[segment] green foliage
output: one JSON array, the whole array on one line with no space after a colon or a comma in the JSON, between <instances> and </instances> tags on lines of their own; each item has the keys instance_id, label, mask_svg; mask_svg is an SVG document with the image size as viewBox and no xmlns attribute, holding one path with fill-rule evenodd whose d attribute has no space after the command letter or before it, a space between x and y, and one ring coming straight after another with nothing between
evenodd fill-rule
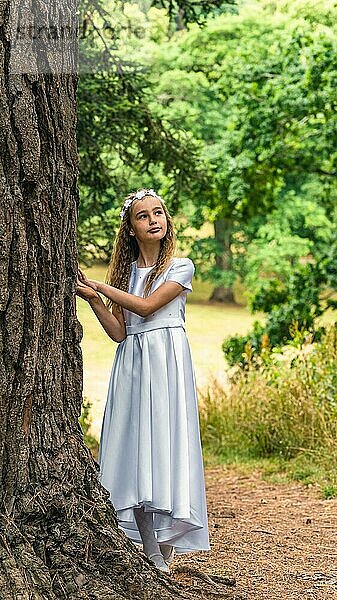
<instances>
[{"instance_id":1,"label":"green foliage","mask_svg":"<svg viewBox=\"0 0 337 600\"><path fill-rule=\"evenodd\" d=\"M314 178L296 192L286 191L275 208L260 227L256 229L255 236L246 253L244 282L251 310L267 312L264 326L258 329L259 335L254 331L243 338L235 338L236 353L231 352L231 339L226 341L222 347L230 364L234 364L237 359L241 363L245 345L249 343L255 352L260 352L261 340L266 337L271 348L284 344L291 338L291 330L295 322L299 330L310 331L318 338L321 333L319 329L315 332L315 322L328 307L335 308L335 300L323 300L327 290L336 290L337 239L334 213L317 201L318 192L324 193L318 186Z\"/></svg>"},{"instance_id":2,"label":"green foliage","mask_svg":"<svg viewBox=\"0 0 337 600\"><path fill-rule=\"evenodd\" d=\"M167 8L169 16L177 19L178 15L181 22L185 24L193 22L202 23L209 14L216 14L220 12L224 12L232 7L235 9L236 5L236 0L200 0L202 1L195 0L191 1L181 0L156 0L152 3L156 6ZM178 25L180 24L178 18Z\"/></svg>"},{"instance_id":3,"label":"green foliage","mask_svg":"<svg viewBox=\"0 0 337 600\"><path fill-rule=\"evenodd\" d=\"M247 250L245 268L245 283L250 293L251 303L254 310L254 304L261 302L256 297L268 296L269 292L282 295L288 280L300 264L318 262L323 254L327 254L329 249L333 243L336 229L334 215L330 209L328 200L316 179L313 178L296 190L285 190L278 199L276 207L266 218L263 224L256 229L254 237ZM271 307L276 302L270 302Z\"/></svg>"},{"instance_id":4,"label":"green foliage","mask_svg":"<svg viewBox=\"0 0 337 600\"><path fill-rule=\"evenodd\" d=\"M337 486L335 485L327 485L323 490L323 495L324 499L331 499L337 496Z\"/></svg>"},{"instance_id":5,"label":"green foliage","mask_svg":"<svg viewBox=\"0 0 337 600\"><path fill-rule=\"evenodd\" d=\"M302 480L309 479L308 467L325 473L325 486L337 486L336 472L331 467L336 453L337 431L337 372L336 368L337 350L337 328L333 326L321 341L314 344L306 342L298 347L289 346L283 354L274 354L268 364L261 365L261 361L251 359L245 370L237 369L229 391L225 391L215 384L201 399L201 429L204 449L221 457L236 456L242 459L272 457L280 458L285 461L292 461L292 476Z\"/></svg>"},{"instance_id":6,"label":"green foliage","mask_svg":"<svg viewBox=\"0 0 337 600\"><path fill-rule=\"evenodd\" d=\"M235 335L228 338L222 343L222 349L225 355L227 362L232 366L236 364L245 364L247 354L253 352L260 352L262 348L262 342L264 331L263 326L257 321L255 321L251 332L244 336Z\"/></svg>"},{"instance_id":7,"label":"green foliage","mask_svg":"<svg viewBox=\"0 0 337 600\"><path fill-rule=\"evenodd\" d=\"M94 457L97 459L98 453L99 444L97 439L90 433L91 425L91 419L90 415L91 403L86 397L83 402L81 415L79 419L79 423L81 427L85 444L91 451Z\"/></svg>"},{"instance_id":8,"label":"green foliage","mask_svg":"<svg viewBox=\"0 0 337 600\"><path fill-rule=\"evenodd\" d=\"M314 220L310 222L311 204L316 215L322 208L321 233L328 226L325 222L327 211L333 207L336 197L335 173L337 124L335 111L336 25L332 7L325 3L282 3L257 2L241 4L239 15L223 15L209 20L203 29L193 26L186 32L181 32L161 47L153 58L152 73L155 96L151 105L155 113L178 128L188 130L198 142L202 159L208 171L207 185L196 182L193 192L194 213L190 222L198 228L207 220L213 222L226 219L228 243L225 247L214 243L214 236L191 243L190 254L197 264L199 274L218 285L222 282L217 270L221 253L225 255L222 264L227 273L225 281L233 282L235 277L249 271L244 259L256 232L256 225L265 222L269 211L282 207L292 193L295 201L302 202L307 188L308 200L303 211L309 210L306 224L296 233L279 229L277 245L283 234L283 264L290 272L293 265L286 260L291 247L294 260L307 256L317 242L309 234ZM274 249L271 236L267 248L261 245L259 251L273 263ZM313 187L317 193L313 198ZM280 246L277 250L280 259Z\"/></svg>"},{"instance_id":9,"label":"green foliage","mask_svg":"<svg viewBox=\"0 0 337 600\"><path fill-rule=\"evenodd\" d=\"M165 6L173 8L173 4L164 1L162 10L150 6L147 13L141 10L137 4L125 3L122 7L117 3L111 1L105 10L98 6L91 14L86 35L81 41L82 60L86 68L80 78L78 93L78 125L77 132L80 163L80 176L79 180L81 200L78 223L79 256L82 262L109 258L118 221L118 210L121 200L130 189L148 184L155 187L158 180L157 174L159 167L166 175L167 190L162 190L160 185L156 186L160 192L167 191L173 212L177 203L177 194L182 185L188 187L191 177L195 178L199 171L196 145L188 134L175 128L155 115L150 108L151 91L143 54L151 53L160 26L160 41L168 36L168 18ZM206 2L204 9L211 8ZM117 34L111 34L111 27ZM198 3L193 7L198 11ZM190 5L188 12L192 14Z\"/></svg>"},{"instance_id":10,"label":"green foliage","mask_svg":"<svg viewBox=\"0 0 337 600\"><path fill-rule=\"evenodd\" d=\"M125 191L146 184L153 186L168 198L171 211L183 213L179 234L185 251L196 263L198 276L212 281L213 285L230 287L238 277L245 277L251 308L269 311L268 330L271 345L289 338L289 328L295 318L301 327L309 328L322 307L317 300L328 281L334 287L334 267L328 246L332 238L332 215L336 202L336 141L337 124L335 95L336 81L336 17L330 2L307 3L303 0L275 2L261 0L257 2L241 3L239 14L228 14L223 6L207 3L208 18L202 28L195 24L184 28L184 19L189 17L190 6L174 20L168 14L169 3L144 4L106 5L109 19L115 15L117 23L132 24L132 33L123 28L115 43L107 71L81 78L79 94L79 136L82 202L79 221L79 249L82 260L109 258L118 219L118 205ZM226 242L214 233L203 239L184 238L184 227L201 227L205 222L226 224ZM322 261L324 278L314 269L301 269L301 262L310 261L312 255L317 264ZM201 5L193 3L199 18ZM302 301L299 296L302 283L304 291ZM95 46L86 49L95 55Z\"/></svg>"},{"instance_id":11,"label":"green foliage","mask_svg":"<svg viewBox=\"0 0 337 600\"><path fill-rule=\"evenodd\" d=\"M117 225L120 204L127 191L146 184L147 179L151 185L156 185L156 178L147 176L145 172L151 164L162 164L167 174L171 176L174 193L169 194L172 199L183 182L187 185L192 171L196 173L196 151L192 141L182 132L178 132L152 115L147 105L147 94L145 88L148 84L143 76L138 75L108 73L103 77L101 73L95 73L81 78L79 87L78 104L79 121L78 130L78 139L80 162L80 189L82 202L79 213L78 228L79 251L81 260L87 262L90 258L107 260L110 254ZM174 208L174 200L170 203Z\"/></svg>"},{"instance_id":12,"label":"green foliage","mask_svg":"<svg viewBox=\"0 0 337 600\"><path fill-rule=\"evenodd\" d=\"M284 343L292 337L290 333L292 324L296 322L299 328L313 331L315 318L321 315L323 311L320 300L322 277L320 270L316 268L316 265L306 264L308 265L300 265L296 271L290 275L287 285L287 297L274 297L268 299L272 302L268 305L265 296L256 296L252 305L254 310L262 310L263 305L268 311L264 331L267 335L271 348Z\"/></svg>"}]
</instances>

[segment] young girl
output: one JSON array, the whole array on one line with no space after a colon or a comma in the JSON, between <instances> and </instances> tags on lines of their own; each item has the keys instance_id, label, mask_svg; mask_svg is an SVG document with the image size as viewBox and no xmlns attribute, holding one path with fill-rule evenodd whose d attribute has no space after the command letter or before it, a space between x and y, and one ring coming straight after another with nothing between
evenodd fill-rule
<instances>
[{"instance_id":1,"label":"young girl","mask_svg":"<svg viewBox=\"0 0 337 600\"><path fill-rule=\"evenodd\" d=\"M110 492L111 500L116 510L120 527L136 543L142 543L145 553L159 569L168 572L174 549L178 554L209 549L207 517L195 380L189 347L185 332L185 305L187 293L191 292L194 266L189 258L173 258L174 246L173 223L163 201L152 189L143 189L126 197L121 213L121 225L117 236L107 277L107 284L87 279L80 270L77 294L87 300L108 335L119 343L112 370L101 434L99 456L101 482ZM108 298L106 307L98 293Z\"/></svg>"}]
</instances>

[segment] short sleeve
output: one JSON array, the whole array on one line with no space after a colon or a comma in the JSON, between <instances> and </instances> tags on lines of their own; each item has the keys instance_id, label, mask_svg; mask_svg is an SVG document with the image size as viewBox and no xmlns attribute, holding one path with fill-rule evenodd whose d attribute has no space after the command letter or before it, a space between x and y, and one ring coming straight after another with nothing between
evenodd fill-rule
<instances>
[{"instance_id":1,"label":"short sleeve","mask_svg":"<svg viewBox=\"0 0 337 600\"><path fill-rule=\"evenodd\" d=\"M173 264L170 268L166 277L166 281L173 281L178 283L182 285L186 293L192 292L192 281L195 270L193 262L188 258L175 258Z\"/></svg>"}]
</instances>

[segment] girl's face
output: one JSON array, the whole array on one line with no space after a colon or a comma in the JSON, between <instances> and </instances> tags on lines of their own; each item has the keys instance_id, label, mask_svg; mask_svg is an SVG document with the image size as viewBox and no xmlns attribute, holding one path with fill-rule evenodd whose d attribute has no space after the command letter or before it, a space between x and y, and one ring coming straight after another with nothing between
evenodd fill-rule
<instances>
[{"instance_id":1,"label":"girl's face","mask_svg":"<svg viewBox=\"0 0 337 600\"><path fill-rule=\"evenodd\" d=\"M159 241L165 237L167 230L167 220L161 201L151 196L145 196L140 200L136 200L132 202L130 216L131 226L130 233L135 235L136 239L140 242Z\"/></svg>"}]
</instances>

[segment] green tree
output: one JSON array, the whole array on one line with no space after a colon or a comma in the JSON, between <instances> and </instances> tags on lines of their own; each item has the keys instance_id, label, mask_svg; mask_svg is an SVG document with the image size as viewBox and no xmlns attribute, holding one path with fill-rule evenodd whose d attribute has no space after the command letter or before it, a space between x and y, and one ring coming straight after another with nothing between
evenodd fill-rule
<instances>
[{"instance_id":1,"label":"green tree","mask_svg":"<svg viewBox=\"0 0 337 600\"><path fill-rule=\"evenodd\" d=\"M266 313L265 325L256 322L253 330L245 336L235 336L224 341L223 347L227 360L232 364L244 361L245 350L248 344L255 352L259 353L269 347L281 346L290 341L294 334L303 338L309 333L316 338L320 337L322 330L317 324L317 320L327 308L337 308L337 303L331 297L337 289L336 282L337 237L336 226L337 209L332 213L325 208L319 197L322 190L313 176L311 184L305 184L296 195L293 191L285 193L266 221L259 229L247 252L245 284L249 295L249 303L253 312L262 311Z\"/></svg>"},{"instance_id":2,"label":"green tree","mask_svg":"<svg viewBox=\"0 0 337 600\"><path fill-rule=\"evenodd\" d=\"M229 287L237 274L243 275L246 250L260 225L282 196L284 189L297 189L314 174L321 188L329 187L331 199L335 194L336 128L335 93L336 51L336 28L331 11L318 12L313 4L301 5L301 14L289 14L286 10L278 11L274 2L243 4L239 15L224 15L210 20L204 28L193 26L190 31L177 34L172 41L161 48L152 60L156 93L153 109L176 127L191 132L199 144L201 156L208 170L208 188L195 186L193 201L195 208L193 223L199 226L207 219L214 224L214 236L196 242L192 248L200 273L221 285L212 298L231 299Z\"/></svg>"}]
</instances>

